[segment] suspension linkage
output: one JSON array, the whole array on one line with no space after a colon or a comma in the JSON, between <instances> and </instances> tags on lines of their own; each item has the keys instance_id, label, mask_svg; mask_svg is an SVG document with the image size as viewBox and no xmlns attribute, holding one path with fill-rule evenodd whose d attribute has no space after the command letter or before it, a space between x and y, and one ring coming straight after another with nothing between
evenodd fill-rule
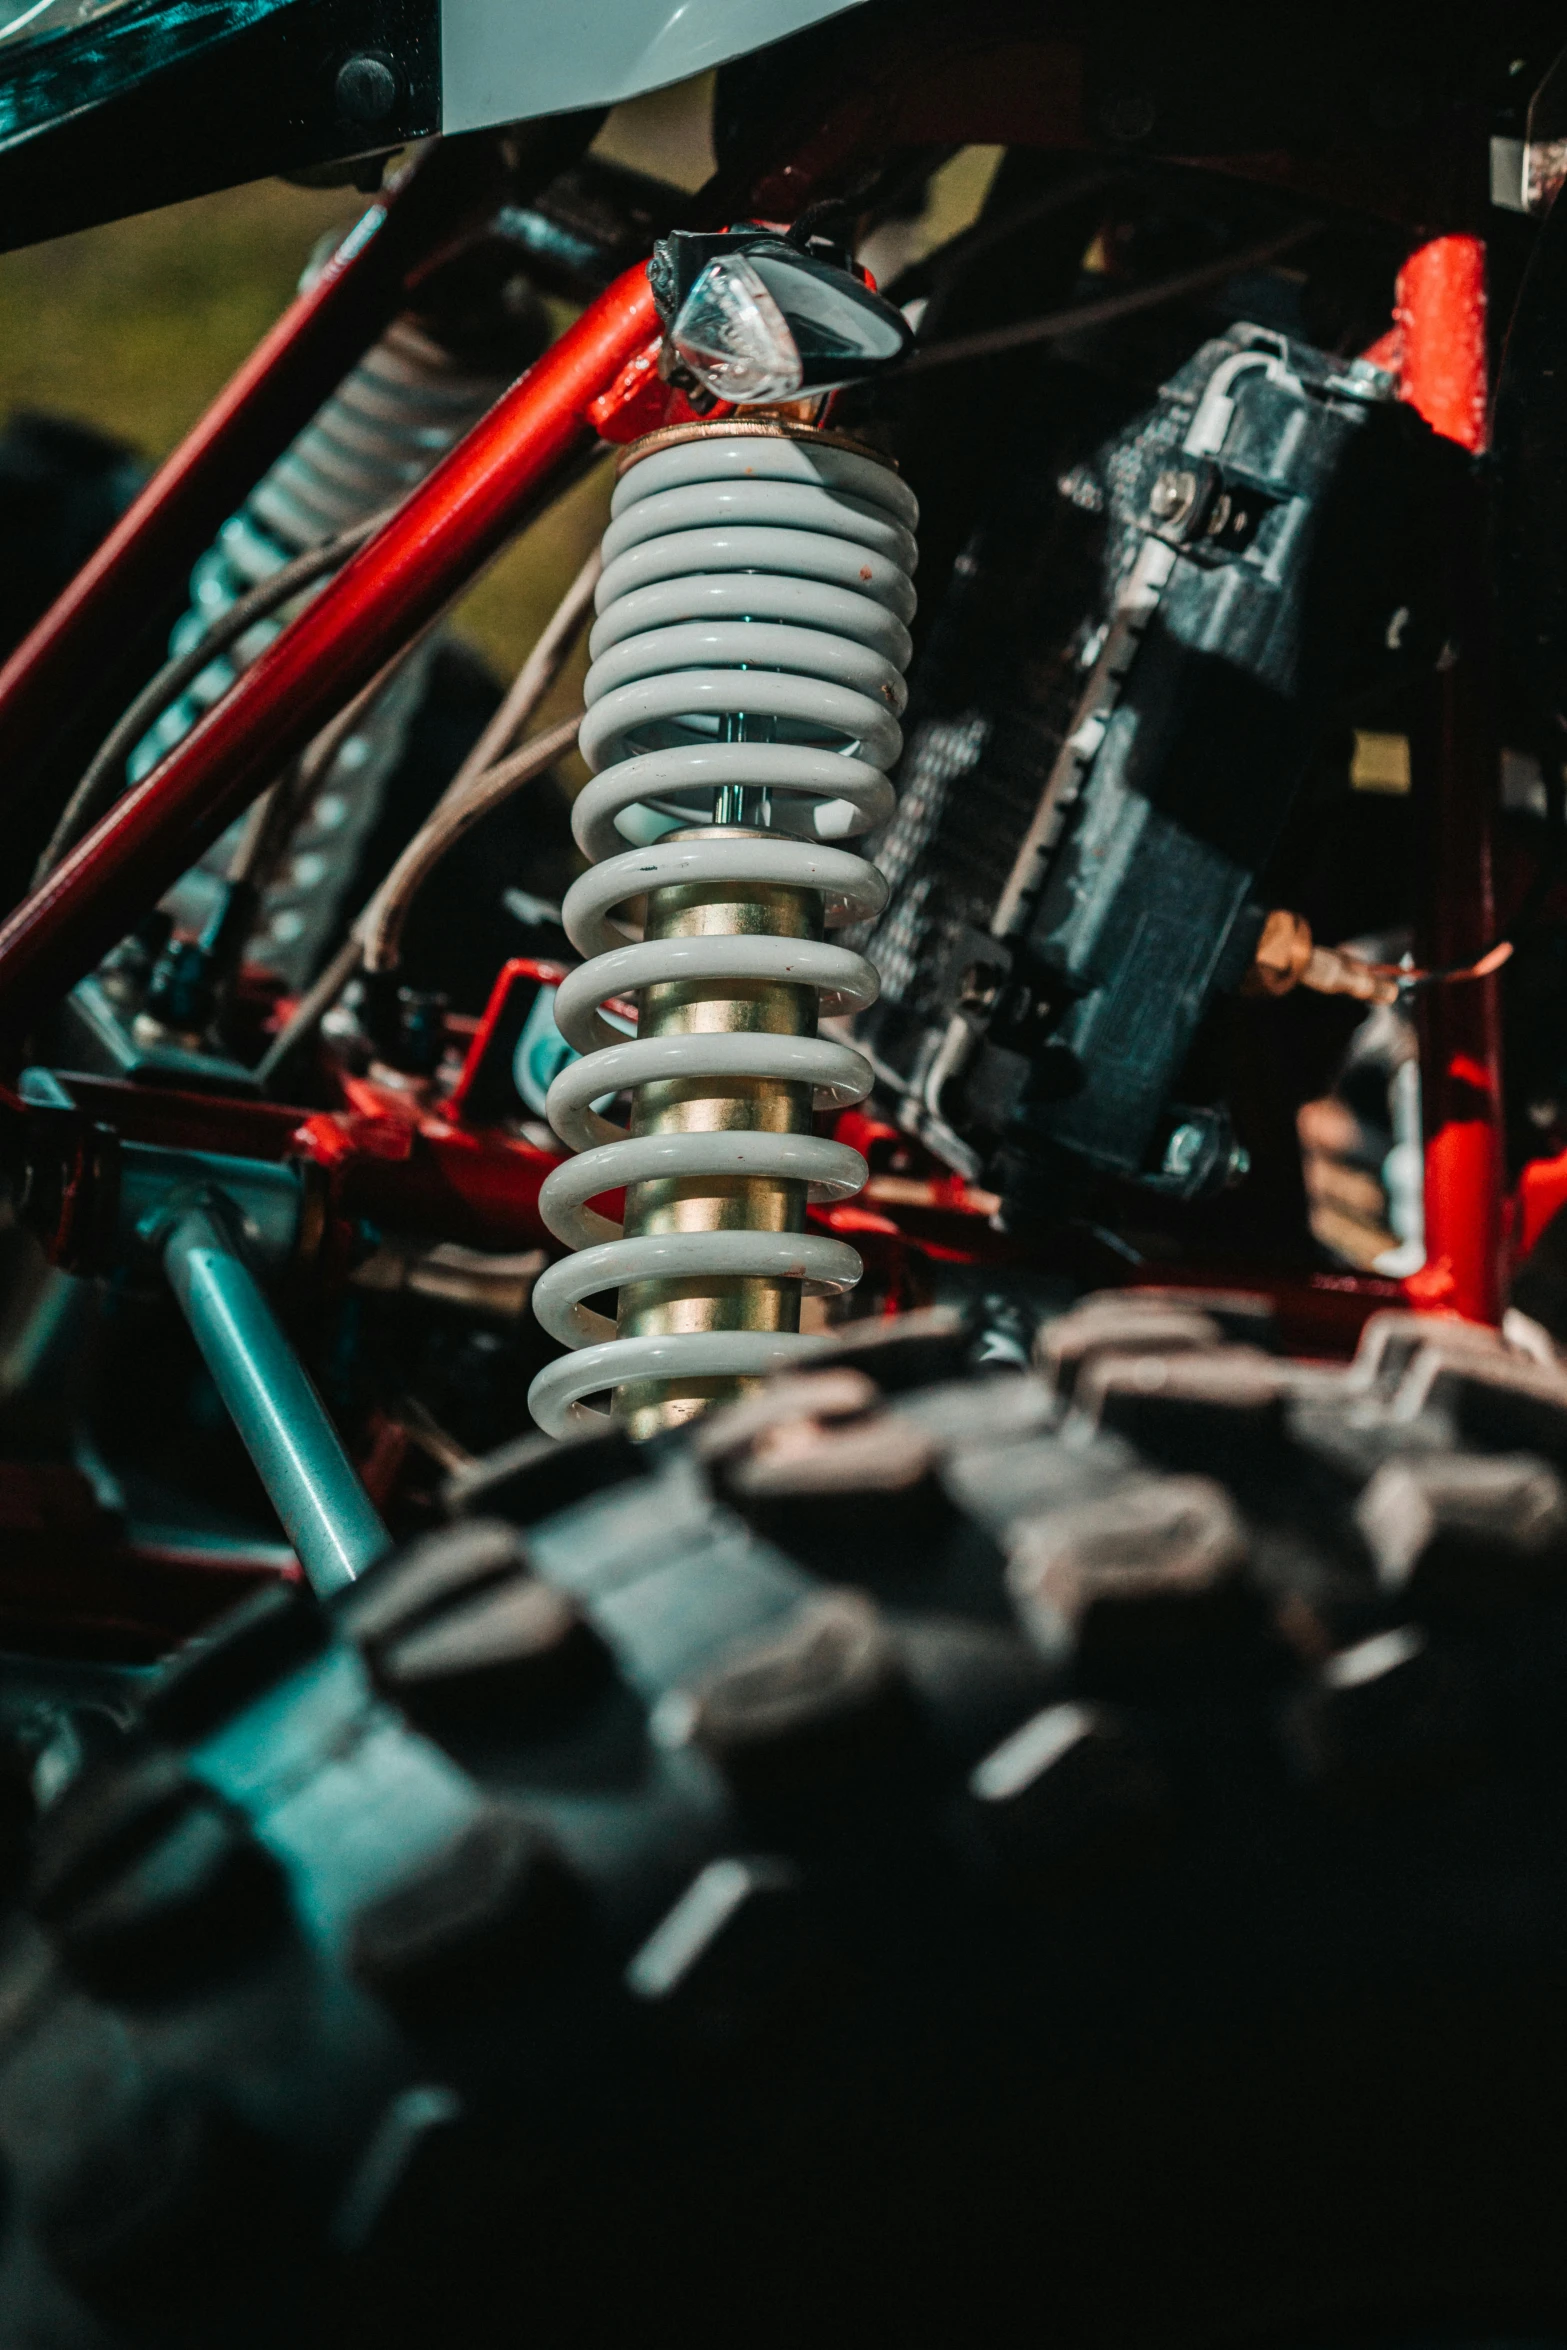
<instances>
[{"instance_id":1,"label":"suspension linkage","mask_svg":"<svg viewBox=\"0 0 1567 2350\"><path fill-rule=\"evenodd\" d=\"M320 1170L306 1162L265 1160L124 1140L84 1115L50 1071L32 1068L22 1075L23 1114L12 1140L18 1211L58 1267L79 1277L138 1272L165 1277L312 1588L322 1597L352 1581L390 1546L390 1539L309 1376L291 1345L263 1287L297 1270L319 1228Z\"/></svg>"}]
</instances>

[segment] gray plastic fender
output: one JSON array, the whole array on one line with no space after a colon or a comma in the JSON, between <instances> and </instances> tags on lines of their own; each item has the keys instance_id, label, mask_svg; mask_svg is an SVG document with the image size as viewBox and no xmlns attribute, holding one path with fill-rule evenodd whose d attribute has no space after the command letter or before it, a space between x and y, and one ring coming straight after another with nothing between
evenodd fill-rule
<instances>
[{"instance_id":1,"label":"gray plastic fender","mask_svg":"<svg viewBox=\"0 0 1567 2350\"><path fill-rule=\"evenodd\" d=\"M860 0L563 0L441 0L441 128L448 133L616 102L681 81L860 4Z\"/></svg>"}]
</instances>

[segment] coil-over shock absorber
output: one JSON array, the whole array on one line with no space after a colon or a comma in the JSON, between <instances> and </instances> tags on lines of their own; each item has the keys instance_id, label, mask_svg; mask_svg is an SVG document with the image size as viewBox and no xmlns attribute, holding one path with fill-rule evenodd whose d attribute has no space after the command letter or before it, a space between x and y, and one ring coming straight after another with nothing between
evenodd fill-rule
<instances>
[{"instance_id":1,"label":"coil-over shock absorber","mask_svg":"<svg viewBox=\"0 0 1567 2350\"><path fill-rule=\"evenodd\" d=\"M187 652L237 599L296 556L394 504L433 469L504 390L509 369L476 364L450 351L417 321L399 317L355 367L228 522L193 569L190 604L170 635L171 655ZM297 984L307 979L329 935L360 844L375 822L383 784L398 758L424 679L428 650L386 692L323 778L317 806L295 835L293 863L266 896L257 945L267 965ZM287 623L287 611L259 621L230 652L217 656L139 743L128 768L133 781L155 765ZM201 930L220 894L239 833L235 826L173 891L169 903L189 929Z\"/></svg>"},{"instance_id":2,"label":"coil-over shock absorber","mask_svg":"<svg viewBox=\"0 0 1567 2350\"><path fill-rule=\"evenodd\" d=\"M356 366L229 521L191 574L191 602L170 635L171 654L185 653L236 599L296 556L395 502L427 475L503 390L506 377L462 366L413 321L399 317ZM164 714L131 758L133 780L184 735L243 667L287 624L281 615L260 622L232 654L220 656Z\"/></svg>"},{"instance_id":3,"label":"coil-over shock absorber","mask_svg":"<svg viewBox=\"0 0 1567 2350\"><path fill-rule=\"evenodd\" d=\"M586 1397L613 1388L615 1414L638 1436L694 1415L810 1346L799 1330L801 1294L841 1294L859 1279L860 1259L843 1240L805 1229L806 1202L852 1196L868 1172L857 1151L813 1132L813 1112L864 1099L872 1074L859 1052L818 1032L818 1015L852 1012L875 1000L875 968L823 932L874 915L886 898L881 875L845 842L890 815L914 594L916 501L888 462L844 436L779 419L754 418L663 429L626 452L606 536L580 747L594 777L575 803L576 840L595 865L568 892L562 918L585 963L560 986L555 1019L582 1057L560 1071L547 1098L551 1125L576 1154L546 1180L540 1209L552 1233L580 1253L549 1268L534 1292L539 1320L575 1353L546 1366L529 1395L536 1419L554 1434L591 1414ZM602 1014L608 1000L635 998L638 1032L629 1042ZM630 944L618 922L645 899L643 938ZM590 1204L624 1188L623 1228ZM603 1114L616 1095L631 1097L628 1128ZM587 1301L618 1291L615 1322Z\"/></svg>"}]
</instances>

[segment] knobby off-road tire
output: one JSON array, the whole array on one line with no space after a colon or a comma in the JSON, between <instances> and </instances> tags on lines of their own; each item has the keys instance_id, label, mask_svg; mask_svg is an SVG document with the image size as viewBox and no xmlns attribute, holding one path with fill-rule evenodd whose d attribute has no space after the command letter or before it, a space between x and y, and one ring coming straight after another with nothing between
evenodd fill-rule
<instances>
[{"instance_id":1,"label":"knobby off-road tire","mask_svg":"<svg viewBox=\"0 0 1567 2350\"><path fill-rule=\"evenodd\" d=\"M969 1333L939 1318L885 1326L678 1441L517 1445L458 1483L449 1528L400 1551L329 1610L280 1587L173 1660L126 1741L45 1810L0 1957L0 2340L11 2350L331 2344L924 2343L1137 2344L1549 2333L1567 2313L1567 1372L1467 1326L1380 1316L1347 1372L1282 1362L1252 1301L1147 1295L1089 1300L1041 1331L1036 1372L973 1370Z\"/></svg>"}]
</instances>

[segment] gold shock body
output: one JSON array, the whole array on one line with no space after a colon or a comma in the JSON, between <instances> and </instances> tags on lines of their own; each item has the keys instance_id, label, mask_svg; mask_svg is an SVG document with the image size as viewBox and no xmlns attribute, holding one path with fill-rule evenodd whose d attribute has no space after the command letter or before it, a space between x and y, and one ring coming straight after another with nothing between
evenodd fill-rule
<instances>
[{"instance_id":1,"label":"gold shock body","mask_svg":"<svg viewBox=\"0 0 1567 2350\"><path fill-rule=\"evenodd\" d=\"M617 1328L621 1337L731 1330L789 1332L799 1328L799 1283L756 1276L706 1276L688 1281L642 1281L621 1289ZM804 1229L804 1185L784 1179L701 1176L628 1186L624 1227L628 1236L739 1229L794 1232ZM777 1133L808 1133L813 1112L807 1086L737 1077L661 1081L639 1089L630 1126L634 1134L741 1129ZM641 991L639 1033L645 1036L723 1032L813 1035L816 1028L816 997L810 988L728 980L659 984ZM822 935L822 902L815 891L750 888L742 900L731 885L661 888L648 896L646 937L762 934L815 940ZM757 1385L748 1379L628 1382L616 1392L615 1415L639 1439L686 1420Z\"/></svg>"}]
</instances>

